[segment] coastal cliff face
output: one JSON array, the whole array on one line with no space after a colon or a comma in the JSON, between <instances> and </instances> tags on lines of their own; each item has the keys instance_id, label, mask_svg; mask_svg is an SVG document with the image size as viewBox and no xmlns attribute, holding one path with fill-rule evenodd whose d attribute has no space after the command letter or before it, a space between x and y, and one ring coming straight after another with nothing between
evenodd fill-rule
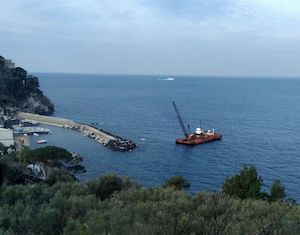
<instances>
[{"instance_id":1,"label":"coastal cliff face","mask_svg":"<svg viewBox=\"0 0 300 235\"><path fill-rule=\"evenodd\" d=\"M0 55L0 109L4 110L8 109L14 111L23 111L32 113L49 115L53 113L54 109L54 105L43 93L39 88L38 78L34 76L28 75L26 70L22 68L18 67L15 68L13 63Z\"/></svg>"}]
</instances>

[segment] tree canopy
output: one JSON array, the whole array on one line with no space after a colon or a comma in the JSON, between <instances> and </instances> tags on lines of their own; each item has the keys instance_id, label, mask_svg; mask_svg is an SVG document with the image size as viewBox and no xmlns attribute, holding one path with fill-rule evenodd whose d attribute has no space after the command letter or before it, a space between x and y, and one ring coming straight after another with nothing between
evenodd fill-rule
<instances>
[{"instance_id":1,"label":"tree canopy","mask_svg":"<svg viewBox=\"0 0 300 235\"><path fill-rule=\"evenodd\" d=\"M157 187L151 188L137 187L133 181L129 184L127 179L113 175L107 175L95 180L93 185L89 183L71 182L57 182L53 184L43 183L37 184L30 187L23 185L7 186L1 190L0 207L0 234L7 234L100 234L203 234L254 234L272 221L274 233L279 234L299 234L300 228L300 209L299 205L291 206L283 202L266 203L261 200L248 199L240 200L221 193L199 193L195 195L191 195L183 190L177 190L172 187Z\"/></svg>"},{"instance_id":2,"label":"tree canopy","mask_svg":"<svg viewBox=\"0 0 300 235\"><path fill-rule=\"evenodd\" d=\"M39 88L38 78L32 75L28 75L26 70L20 67L12 68L7 67L5 63L5 59L0 55L0 107L4 109L9 108L17 108L23 110L30 111L38 113L50 113L54 111L54 106L50 101L43 93ZM33 99L37 105L31 104Z\"/></svg>"},{"instance_id":3,"label":"tree canopy","mask_svg":"<svg viewBox=\"0 0 300 235\"><path fill-rule=\"evenodd\" d=\"M285 188L281 181L279 180L275 180L272 185L271 189L271 193L270 196L269 201L274 202L279 200L283 200L286 197Z\"/></svg>"},{"instance_id":4,"label":"tree canopy","mask_svg":"<svg viewBox=\"0 0 300 235\"><path fill-rule=\"evenodd\" d=\"M223 192L231 196L237 197L241 199L251 198L256 199L261 199L265 197L266 195L265 193L261 192L261 187L263 182L262 178L258 176L256 169L254 166L244 166L244 167L239 173L229 178L227 178L222 187Z\"/></svg>"},{"instance_id":5,"label":"tree canopy","mask_svg":"<svg viewBox=\"0 0 300 235\"><path fill-rule=\"evenodd\" d=\"M172 187L177 190L183 190L183 189L187 190L189 189L191 184L183 177L181 176L175 176L171 177L169 180L168 179L164 185L164 187Z\"/></svg>"},{"instance_id":6,"label":"tree canopy","mask_svg":"<svg viewBox=\"0 0 300 235\"><path fill-rule=\"evenodd\" d=\"M27 148L23 148L18 155L19 156L19 160L26 162L34 162L39 161L43 162L54 161L62 160L60 161L68 161L72 160L72 154L66 150L62 148L54 146L47 146L45 147L39 148L31 150Z\"/></svg>"},{"instance_id":7,"label":"tree canopy","mask_svg":"<svg viewBox=\"0 0 300 235\"><path fill-rule=\"evenodd\" d=\"M222 235L229 234L255 234L267 225L272 225L271 229L274 234L285 234L298 235L300 230L300 207L296 204L290 204L281 199L285 196L283 184L279 181L275 181L272 187L270 199L271 203L261 200L260 189L262 180L257 174L255 167L246 167L238 174L226 180L224 184L227 188L225 193L212 193L202 192L195 194L191 194L185 191L191 185L181 176L173 176L161 186L151 187L145 187L125 177L121 177L113 174L105 175L88 182L79 182L63 169L55 168L48 170L49 176L45 181L28 185L16 180L19 175L18 158L13 155L0 157L0 175L11 176L11 184L5 184L0 187L0 234L50 234L82 235L97 234L176 234ZM61 159L69 155L68 151L52 146L34 150L25 149L18 157L26 161L24 165L37 159L47 162L50 159ZM243 190L247 186L249 190L242 191L237 181L241 183ZM242 201L236 195L243 195ZM226 192L234 192L232 196ZM238 185L238 188L229 188Z\"/></svg>"}]
</instances>

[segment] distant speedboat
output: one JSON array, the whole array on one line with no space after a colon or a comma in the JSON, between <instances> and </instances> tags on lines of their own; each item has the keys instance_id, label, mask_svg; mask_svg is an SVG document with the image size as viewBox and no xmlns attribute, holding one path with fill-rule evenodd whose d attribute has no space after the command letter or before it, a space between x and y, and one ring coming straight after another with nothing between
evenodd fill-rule
<instances>
[{"instance_id":1,"label":"distant speedboat","mask_svg":"<svg viewBox=\"0 0 300 235\"><path fill-rule=\"evenodd\" d=\"M47 142L47 140L41 139L39 140L37 140L36 143L39 144L46 144Z\"/></svg>"},{"instance_id":2,"label":"distant speedboat","mask_svg":"<svg viewBox=\"0 0 300 235\"><path fill-rule=\"evenodd\" d=\"M34 136L39 136L39 134L37 133L33 133Z\"/></svg>"},{"instance_id":3,"label":"distant speedboat","mask_svg":"<svg viewBox=\"0 0 300 235\"><path fill-rule=\"evenodd\" d=\"M160 78L156 80L165 81L173 81L176 79L172 77L167 77L169 78Z\"/></svg>"}]
</instances>

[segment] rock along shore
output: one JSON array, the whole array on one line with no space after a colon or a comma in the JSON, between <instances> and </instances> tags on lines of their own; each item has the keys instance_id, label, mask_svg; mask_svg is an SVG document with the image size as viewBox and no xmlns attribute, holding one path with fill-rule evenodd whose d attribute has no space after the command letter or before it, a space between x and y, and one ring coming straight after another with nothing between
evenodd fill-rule
<instances>
[{"instance_id":1,"label":"rock along shore","mask_svg":"<svg viewBox=\"0 0 300 235\"><path fill-rule=\"evenodd\" d=\"M21 119L25 119L31 121L35 121L44 124L56 126L68 129L76 130L81 132L88 137L93 139L111 149L117 151L130 151L136 148L136 144L131 141L112 134L95 127L85 124L77 123L71 120L67 119L60 118L40 115L31 113L19 112L16 116Z\"/></svg>"}]
</instances>

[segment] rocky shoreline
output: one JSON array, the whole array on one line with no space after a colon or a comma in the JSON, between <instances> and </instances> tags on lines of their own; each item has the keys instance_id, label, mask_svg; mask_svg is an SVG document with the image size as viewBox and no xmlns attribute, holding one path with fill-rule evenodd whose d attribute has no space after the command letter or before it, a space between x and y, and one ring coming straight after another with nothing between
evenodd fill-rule
<instances>
[{"instance_id":1,"label":"rocky shoreline","mask_svg":"<svg viewBox=\"0 0 300 235\"><path fill-rule=\"evenodd\" d=\"M45 96L39 87L39 82L37 77L28 74L26 70L20 67L15 67L15 65L12 61L0 56L0 125L4 116L14 118L15 115L24 114L21 118L40 122L45 124L58 126L70 129L78 130L87 136L115 151L130 151L137 147L131 140L128 140L104 131L96 127L84 124L80 124L66 119L56 118L48 116L41 116L44 115L51 115L54 111L54 105L49 98Z\"/></svg>"},{"instance_id":2,"label":"rocky shoreline","mask_svg":"<svg viewBox=\"0 0 300 235\"><path fill-rule=\"evenodd\" d=\"M115 139L110 140L104 145L111 149L117 151L125 152L126 151L131 151L137 147L137 145L133 142L131 140L125 139L119 136L117 136L111 133L97 127L93 125L92 126L88 125L91 127L96 129L104 133L105 133L110 136L113 136Z\"/></svg>"},{"instance_id":3,"label":"rocky shoreline","mask_svg":"<svg viewBox=\"0 0 300 235\"><path fill-rule=\"evenodd\" d=\"M47 115L51 115L54 111L54 105L49 98L44 95L40 88L38 78L32 75L28 74L26 70L20 67L16 67L12 60L5 59L4 57L0 56L0 112L5 114L20 111L28 112Z\"/></svg>"},{"instance_id":4,"label":"rocky shoreline","mask_svg":"<svg viewBox=\"0 0 300 235\"><path fill-rule=\"evenodd\" d=\"M115 135L103 130L96 127L81 123L77 123L71 120L67 119L60 118L40 115L29 113L19 112L17 116L20 119L24 119L41 123L51 125L62 127L68 129L79 131L89 138L91 138L107 147L115 151L120 151L122 152L131 151L137 147L135 143L130 140L125 139L119 136Z\"/></svg>"},{"instance_id":5,"label":"rocky shoreline","mask_svg":"<svg viewBox=\"0 0 300 235\"><path fill-rule=\"evenodd\" d=\"M131 151L137 147L135 143L134 143L130 140L123 139L121 138L117 138L116 140L112 140L108 142L107 147L113 150L118 151L124 152L127 151Z\"/></svg>"},{"instance_id":6,"label":"rocky shoreline","mask_svg":"<svg viewBox=\"0 0 300 235\"><path fill-rule=\"evenodd\" d=\"M80 124L74 123L74 125L68 125L64 127L66 128L79 131L83 133L88 137L95 140L100 143L109 148L115 151L119 151L124 152L131 151L137 147L136 144L131 141L112 134L96 127L85 124ZM106 135L112 137L110 138L106 138L102 136L104 135L99 135L98 131L102 133L105 133Z\"/></svg>"}]
</instances>

